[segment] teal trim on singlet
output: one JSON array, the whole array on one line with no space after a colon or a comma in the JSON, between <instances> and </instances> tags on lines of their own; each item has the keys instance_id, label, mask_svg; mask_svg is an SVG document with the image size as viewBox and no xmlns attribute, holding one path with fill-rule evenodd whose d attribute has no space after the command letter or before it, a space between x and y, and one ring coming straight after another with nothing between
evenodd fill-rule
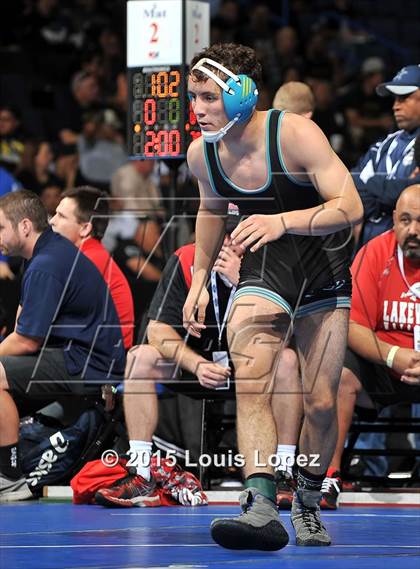
<instances>
[{"instance_id":1,"label":"teal trim on singlet","mask_svg":"<svg viewBox=\"0 0 420 569\"><path fill-rule=\"evenodd\" d=\"M268 176L264 185L254 190L249 190L239 187L228 178L225 173L221 164L217 147L217 143L213 143L215 159L219 173L227 184L233 189L238 192L247 195L252 195L262 193L271 185L272 179L272 174L269 139L269 126L270 116L273 110L274 109L270 109L267 114L265 129L266 149L266 155L265 159L266 163ZM207 152L207 145L204 143L206 165L209 176L211 188L216 195L220 196L217 191L214 183Z\"/></svg>"},{"instance_id":2,"label":"teal trim on singlet","mask_svg":"<svg viewBox=\"0 0 420 569\"><path fill-rule=\"evenodd\" d=\"M245 286L245 287L238 289L234 297L234 302L245 296L257 296L273 302L279 306L292 318L299 318L306 317L313 314L329 310L342 309L350 309L351 305L351 301L350 297L344 296L328 298L307 304L298 308L294 314L290 305L281 295L263 287L251 286Z\"/></svg>"},{"instance_id":3,"label":"teal trim on singlet","mask_svg":"<svg viewBox=\"0 0 420 569\"><path fill-rule=\"evenodd\" d=\"M234 303L238 299L244 296L258 296L275 303L279 306L292 318L293 311L290 305L283 297L276 293L270 290L261 287L253 286L245 286L237 290L234 297Z\"/></svg>"},{"instance_id":4,"label":"teal trim on singlet","mask_svg":"<svg viewBox=\"0 0 420 569\"><path fill-rule=\"evenodd\" d=\"M203 138L204 155L205 157L206 166L209 178L210 185L212 190L218 197L222 197L223 198L225 196L221 196L217 191L215 186L211 168L210 165L207 149L208 147L206 143L205 143Z\"/></svg>"},{"instance_id":5,"label":"teal trim on singlet","mask_svg":"<svg viewBox=\"0 0 420 569\"><path fill-rule=\"evenodd\" d=\"M350 297L346 297L334 297L326 299L313 302L314 303L307 304L298 308L295 315L295 318L300 318L308 316L316 313L333 309L350 309L351 305L351 301Z\"/></svg>"},{"instance_id":6,"label":"teal trim on singlet","mask_svg":"<svg viewBox=\"0 0 420 569\"><path fill-rule=\"evenodd\" d=\"M281 133L282 121L286 111L282 111L279 116L278 122L279 122L278 128L277 145L277 150L279 159L284 172L289 179L294 183L298 185L305 186L313 186L312 182L304 182L295 178L287 169L285 164L283 158L281 147Z\"/></svg>"}]
</instances>

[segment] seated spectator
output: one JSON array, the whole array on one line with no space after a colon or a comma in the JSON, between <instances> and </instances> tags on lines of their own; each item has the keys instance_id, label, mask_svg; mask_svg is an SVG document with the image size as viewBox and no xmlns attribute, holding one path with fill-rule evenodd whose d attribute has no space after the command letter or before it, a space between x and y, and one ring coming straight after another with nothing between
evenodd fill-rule
<instances>
[{"instance_id":1,"label":"seated spectator","mask_svg":"<svg viewBox=\"0 0 420 569\"><path fill-rule=\"evenodd\" d=\"M127 163L114 172L111 182L112 204L115 214L109 225L105 238L108 250L113 252L114 257L126 275L132 288L135 305L136 321L140 321L145 314L145 310L152 299L163 268L161 238L161 223L165 213L162 206L160 189L153 179L153 174L155 162L151 160L140 161L136 160Z\"/></svg>"},{"instance_id":2,"label":"seated spectator","mask_svg":"<svg viewBox=\"0 0 420 569\"><path fill-rule=\"evenodd\" d=\"M389 179L382 176L376 175L371 177L366 184L366 188L368 188L369 195L376 199L381 203L383 208L387 208L389 210L395 207L395 205L402 191L408 186L420 183L420 134L418 134L415 140L413 151L413 171L406 177ZM409 159L411 159L411 150L409 153Z\"/></svg>"},{"instance_id":3,"label":"seated spectator","mask_svg":"<svg viewBox=\"0 0 420 569\"><path fill-rule=\"evenodd\" d=\"M311 84L315 98L315 108L312 119L322 130L328 139L334 151L342 157L346 150L346 130L344 116L338 109L333 87L329 80L313 80Z\"/></svg>"},{"instance_id":4,"label":"seated spectator","mask_svg":"<svg viewBox=\"0 0 420 569\"><path fill-rule=\"evenodd\" d=\"M300 115L310 119L312 118L313 113L315 106L315 101L313 93L309 85L302 82L296 82L292 81L284 84L277 90L272 104L273 108L280 110L286 110Z\"/></svg>"},{"instance_id":5,"label":"seated spectator","mask_svg":"<svg viewBox=\"0 0 420 569\"><path fill-rule=\"evenodd\" d=\"M118 114L119 118L127 117L129 95L128 94L128 87L127 76L126 72L119 72L115 80L115 84L114 91L111 95L107 97L106 101L108 105L115 109Z\"/></svg>"},{"instance_id":6,"label":"seated spectator","mask_svg":"<svg viewBox=\"0 0 420 569\"><path fill-rule=\"evenodd\" d=\"M211 39L211 44L216 43L234 42L237 40L240 30L243 25L243 16L238 0L223 0L216 15L212 17L210 29Z\"/></svg>"},{"instance_id":7,"label":"seated spectator","mask_svg":"<svg viewBox=\"0 0 420 569\"><path fill-rule=\"evenodd\" d=\"M124 346L126 350L131 349L133 342L134 316L133 300L128 282L101 242L107 227L110 213L107 195L97 189L88 187L79 187L63 192L61 201L58 205L55 214L50 223L54 231L69 239L77 247L93 262L100 272L108 286L112 298L119 317L124 340Z\"/></svg>"},{"instance_id":8,"label":"seated spectator","mask_svg":"<svg viewBox=\"0 0 420 569\"><path fill-rule=\"evenodd\" d=\"M101 31L98 40L101 53L103 70L104 72L102 79L102 88L104 96L107 99L115 94L117 78L120 72L125 72L125 58L124 58L121 38L115 30L109 27L104 27Z\"/></svg>"},{"instance_id":9,"label":"seated spectator","mask_svg":"<svg viewBox=\"0 0 420 569\"><path fill-rule=\"evenodd\" d=\"M86 114L84 118L83 130L78 140L77 146L79 155L79 169L77 181L83 184L93 184L109 192L112 174L128 160L123 137L120 131L121 124L115 112L109 108L105 110Z\"/></svg>"},{"instance_id":10,"label":"seated spectator","mask_svg":"<svg viewBox=\"0 0 420 569\"><path fill-rule=\"evenodd\" d=\"M376 237L359 251L352 265L353 285L353 295L351 308L348 347L338 393L338 439L335 452L324 482L322 503L325 508L335 509L341 486L340 464L346 438L355 411L363 418L375 419L382 408L402 402L420 403L420 184L405 189L399 198L393 215L394 228Z\"/></svg>"},{"instance_id":11,"label":"seated spectator","mask_svg":"<svg viewBox=\"0 0 420 569\"><path fill-rule=\"evenodd\" d=\"M60 153L57 156L55 162L55 172L58 177L64 181L64 187L69 188L74 187L77 175L78 169L78 155L71 152L69 154L63 146Z\"/></svg>"},{"instance_id":12,"label":"seated spectator","mask_svg":"<svg viewBox=\"0 0 420 569\"><path fill-rule=\"evenodd\" d=\"M123 377L125 357L119 320L104 280L94 265L68 240L54 233L48 225L47 216L38 196L26 190L8 194L0 199L0 246L3 253L24 257L27 267L22 282L21 296L14 331L0 343L0 503L28 499L33 497L20 468L18 443L19 433L19 417L37 410L61 396L78 398L88 394L100 398L102 384L120 382Z\"/></svg>"},{"instance_id":13,"label":"seated spectator","mask_svg":"<svg viewBox=\"0 0 420 569\"><path fill-rule=\"evenodd\" d=\"M145 214L149 217L162 217L163 211L161 202L162 198L159 188L155 183L152 176L154 169L156 163L152 160L132 160L122 166L116 170L112 177L111 184L111 193L114 198L118 198L120 208L124 211L132 211Z\"/></svg>"},{"instance_id":14,"label":"seated spectator","mask_svg":"<svg viewBox=\"0 0 420 569\"><path fill-rule=\"evenodd\" d=\"M75 46L74 38L72 32L74 32L69 12L64 5L57 0L38 0L33 2L28 3L24 10L23 19L24 28L23 39L25 47L43 55L53 52L57 59L59 55L63 56L69 49L74 50Z\"/></svg>"},{"instance_id":15,"label":"seated spectator","mask_svg":"<svg viewBox=\"0 0 420 569\"><path fill-rule=\"evenodd\" d=\"M79 71L73 77L71 83L71 94L59 100L56 122L56 128L58 132L58 137L62 144L71 148L75 153L75 146L82 131L83 125L83 116L86 112L97 110L100 106L100 89L98 80L94 74L83 71Z\"/></svg>"},{"instance_id":16,"label":"seated spectator","mask_svg":"<svg viewBox=\"0 0 420 569\"><path fill-rule=\"evenodd\" d=\"M0 108L0 163L13 173L20 164L25 144L25 139L24 134L21 128L21 119L19 111L11 105L2 105Z\"/></svg>"},{"instance_id":17,"label":"seated spectator","mask_svg":"<svg viewBox=\"0 0 420 569\"><path fill-rule=\"evenodd\" d=\"M43 205L47 213L48 218L49 222L54 215L55 215L57 207L61 200L62 191L59 187L55 186L48 186L41 191L40 198Z\"/></svg>"},{"instance_id":18,"label":"seated spectator","mask_svg":"<svg viewBox=\"0 0 420 569\"><path fill-rule=\"evenodd\" d=\"M274 87L280 83L285 83L285 76L288 69L293 68L300 70L304 67L303 60L299 52L299 42L296 30L292 27L288 26L284 26L275 32L274 41L274 49L269 56L272 62L269 80Z\"/></svg>"},{"instance_id":19,"label":"seated spectator","mask_svg":"<svg viewBox=\"0 0 420 569\"><path fill-rule=\"evenodd\" d=\"M338 66L337 58L333 53L330 48L328 37L324 30L318 30L311 33L305 45L305 72L306 77L319 80L330 81L334 86L336 83L336 73Z\"/></svg>"},{"instance_id":20,"label":"seated spectator","mask_svg":"<svg viewBox=\"0 0 420 569\"><path fill-rule=\"evenodd\" d=\"M248 15L248 21L241 25L238 30L236 41L252 46L257 52L259 58L264 60L273 48L272 38L277 26L269 5L263 2L254 2L249 6ZM239 16L242 14L239 9Z\"/></svg>"},{"instance_id":21,"label":"seated spectator","mask_svg":"<svg viewBox=\"0 0 420 569\"><path fill-rule=\"evenodd\" d=\"M283 71L283 83L287 83L293 81L301 81L301 83L304 79L303 76L303 72L301 68L296 66L291 65L286 67L285 67Z\"/></svg>"},{"instance_id":22,"label":"seated spectator","mask_svg":"<svg viewBox=\"0 0 420 569\"><path fill-rule=\"evenodd\" d=\"M27 142L25 148L20 165L16 172L16 176L19 180L24 188L34 192L39 196L45 188L56 187L62 190L64 186L64 181L51 171L54 157L50 143L45 141Z\"/></svg>"},{"instance_id":23,"label":"seated spectator","mask_svg":"<svg viewBox=\"0 0 420 569\"><path fill-rule=\"evenodd\" d=\"M13 192L21 189L21 185L19 181L10 173L5 169L0 166L0 197L10 192Z\"/></svg>"},{"instance_id":24,"label":"seated spectator","mask_svg":"<svg viewBox=\"0 0 420 569\"><path fill-rule=\"evenodd\" d=\"M392 133L384 140L379 141L369 149L352 171L353 180L363 201L364 209L364 224L360 241L361 246L370 239L392 227L392 214L398 195L393 197L391 205L389 205L389 196L387 190L387 181L407 180L415 169L414 156L414 146L416 137L420 134L420 65L411 65L401 69L390 82L380 84L376 90L379 96L394 96L393 112L399 130ZM407 183L419 183L416 178Z\"/></svg>"},{"instance_id":25,"label":"seated spectator","mask_svg":"<svg viewBox=\"0 0 420 569\"><path fill-rule=\"evenodd\" d=\"M244 249L230 246L227 237L213 269L209 290L210 300L207 310L206 325L201 325L200 333L188 335L183 327L182 309L190 287L195 248L193 244L182 247L173 254L166 266L148 314L149 320L147 331L149 344L136 346L129 353L127 361L124 400L125 417L130 440L131 461L136 468L136 474L130 473L111 488L100 490L95 497L96 502L105 506L116 507L150 506L158 505L155 490L155 483L150 472L150 460L152 448L152 439L158 420L157 397L155 383L162 382L170 389L187 394L199 394L206 390L223 389L232 391L233 385L229 383L232 375L228 354L226 327L230 307L239 279L240 258ZM288 385L296 381L297 367L297 357L292 350L284 348L278 370L276 380L278 387L273 390L273 407L276 399L289 392Z\"/></svg>"},{"instance_id":26,"label":"seated spectator","mask_svg":"<svg viewBox=\"0 0 420 569\"><path fill-rule=\"evenodd\" d=\"M160 279L163 266L163 255L159 244L161 237L159 228L155 221L133 215L131 212L124 212L119 209L119 201L112 200L111 204L113 212L104 237L103 243L128 280L133 296L136 327L135 332L136 337Z\"/></svg>"},{"instance_id":27,"label":"seated spectator","mask_svg":"<svg viewBox=\"0 0 420 569\"><path fill-rule=\"evenodd\" d=\"M20 189L22 187L17 179L5 169L0 166L0 197L6 194ZM0 252L0 279L14 279L14 274L9 265L7 257Z\"/></svg>"},{"instance_id":28,"label":"seated spectator","mask_svg":"<svg viewBox=\"0 0 420 569\"><path fill-rule=\"evenodd\" d=\"M359 152L364 152L377 140L386 136L392 129L394 125L390 101L386 98L376 96L376 87L384 81L385 64L380 58L370 57L363 62L358 79L355 86L349 90L342 103L344 113L349 125L349 129L353 139L353 143Z\"/></svg>"}]
</instances>

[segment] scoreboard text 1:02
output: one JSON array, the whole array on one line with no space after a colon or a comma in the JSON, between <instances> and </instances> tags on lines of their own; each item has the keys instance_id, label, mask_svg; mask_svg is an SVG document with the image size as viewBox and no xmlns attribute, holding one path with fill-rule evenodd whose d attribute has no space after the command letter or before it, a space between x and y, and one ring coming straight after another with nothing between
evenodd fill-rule
<instances>
[{"instance_id":1,"label":"scoreboard text 1:02","mask_svg":"<svg viewBox=\"0 0 420 569\"><path fill-rule=\"evenodd\" d=\"M158 158L183 157L191 140L200 134L196 119L189 107L189 102L182 87L185 82L184 75L180 67L129 69L129 83L132 96L130 102L131 123L129 127L129 152L134 157Z\"/></svg>"}]
</instances>

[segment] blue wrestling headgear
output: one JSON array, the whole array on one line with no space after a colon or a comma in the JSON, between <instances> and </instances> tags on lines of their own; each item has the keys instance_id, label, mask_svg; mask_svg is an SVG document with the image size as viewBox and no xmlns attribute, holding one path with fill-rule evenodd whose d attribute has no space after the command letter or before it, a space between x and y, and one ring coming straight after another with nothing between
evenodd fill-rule
<instances>
[{"instance_id":1,"label":"blue wrestling headgear","mask_svg":"<svg viewBox=\"0 0 420 569\"><path fill-rule=\"evenodd\" d=\"M246 122L254 112L258 99L258 91L255 83L251 78L244 74L236 75L221 64L211 59L203 58L196 63L191 71L195 70L200 71L215 81L222 88L222 97L226 116L231 121L217 132L202 131L203 138L208 142L216 142L220 140L234 124L238 124ZM217 75L207 67L204 67L204 64L210 65L228 75L229 79L225 82Z\"/></svg>"}]
</instances>

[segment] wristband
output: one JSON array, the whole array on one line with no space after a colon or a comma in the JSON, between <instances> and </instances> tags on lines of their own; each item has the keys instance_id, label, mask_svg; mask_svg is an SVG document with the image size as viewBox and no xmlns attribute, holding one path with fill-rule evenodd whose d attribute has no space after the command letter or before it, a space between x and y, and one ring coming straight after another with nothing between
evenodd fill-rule
<instances>
[{"instance_id":1,"label":"wristband","mask_svg":"<svg viewBox=\"0 0 420 569\"><path fill-rule=\"evenodd\" d=\"M388 353L386 360L386 366L392 369L394 359L396 352L400 349L399 346L394 346L396 345L392 346Z\"/></svg>"}]
</instances>

